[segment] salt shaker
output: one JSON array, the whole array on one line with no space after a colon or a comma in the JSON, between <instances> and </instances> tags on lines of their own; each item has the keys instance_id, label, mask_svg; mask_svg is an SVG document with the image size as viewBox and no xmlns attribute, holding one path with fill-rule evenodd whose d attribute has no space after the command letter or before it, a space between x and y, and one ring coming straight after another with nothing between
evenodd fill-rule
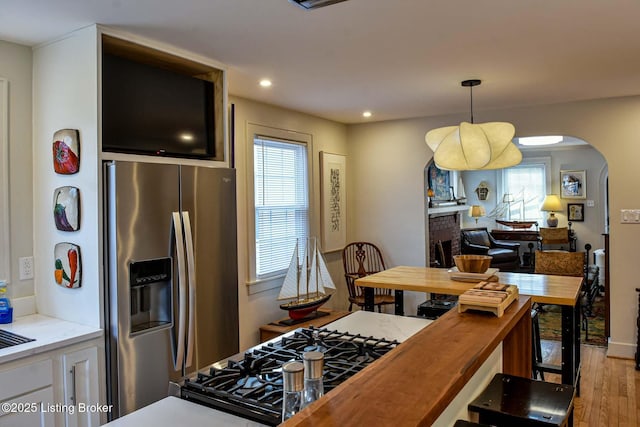
<instances>
[{"instance_id":1,"label":"salt shaker","mask_svg":"<svg viewBox=\"0 0 640 427\"><path fill-rule=\"evenodd\" d=\"M303 373L304 369L304 365L299 362L288 362L282 366L283 384L283 395L282 418L283 422L299 412L302 406L304 383L304 377Z\"/></svg>"},{"instance_id":2,"label":"salt shaker","mask_svg":"<svg viewBox=\"0 0 640 427\"><path fill-rule=\"evenodd\" d=\"M324 353L317 351L303 352L304 376L304 388L302 408L303 408L318 399L324 394L323 381Z\"/></svg>"}]
</instances>

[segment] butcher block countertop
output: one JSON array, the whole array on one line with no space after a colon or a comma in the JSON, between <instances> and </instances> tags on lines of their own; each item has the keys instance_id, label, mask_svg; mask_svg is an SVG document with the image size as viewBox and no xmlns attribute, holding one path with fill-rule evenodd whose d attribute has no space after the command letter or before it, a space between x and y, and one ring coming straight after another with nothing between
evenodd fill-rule
<instances>
[{"instance_id":1,"label":"butcher block countertop","mask_svg":"<svg viewBox=\"0 0 640 427\"><path fill-rule=\"evenodd\" d=\"M398 266L356 280L356 285L369 287L421 292L443 293L449 295L460 295L477 283L451 280L447 269L406 266ZM520 294L532 296L532 302L563 305L575 305L580 293L582 282L581 277L506 272L498 272L499 282L506 284L515 284L518 288Z\"/></svg>"},{"instance_id":2,"label":"butcher block countertop","mask_svg":"<svg viewBox=\"0 0 640 427\"><path fill-rule=\"evenodd\" d=\"M472 312L459 313L454 309L438 319L429 327L421 330L377 361L349 379L340 386L283 424L288 427L295 426L430 426L439 416L496 348L502 343L503 372L523 376L531 375L531 322L530 317L531 297L521 295L519 300L511 304L500 319L490 313Z\"/></svg>"}]
</instances>

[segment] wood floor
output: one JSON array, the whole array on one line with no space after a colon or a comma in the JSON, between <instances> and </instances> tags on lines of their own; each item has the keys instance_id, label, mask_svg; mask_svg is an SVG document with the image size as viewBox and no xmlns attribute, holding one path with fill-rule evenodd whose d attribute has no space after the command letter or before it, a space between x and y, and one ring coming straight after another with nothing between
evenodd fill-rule
<instances>
[{"instance_id":1,"label":"wood floor","mask_svg":"<svg viewBox=\"0 0 640 427\"><path fill-rule=\"evenodd\" d=\"M606 358L606 348L586 345L582 345L582 363L580 397L575 399L574 420L574 427L599 426L605 427L622 426L640 426L640 371L635 371L635 364L633 360L610 358ZM560 342L542 340L544 362L560 363ZM560 382L560 375L545 374L545 380L551 382Z\"/></svg>"}]
</instances>

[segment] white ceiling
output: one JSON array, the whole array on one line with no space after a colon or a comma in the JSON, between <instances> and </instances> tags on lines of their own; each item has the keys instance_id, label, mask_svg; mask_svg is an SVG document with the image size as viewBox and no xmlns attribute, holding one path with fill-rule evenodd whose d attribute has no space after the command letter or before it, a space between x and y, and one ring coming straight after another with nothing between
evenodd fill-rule
<instances>
[{"instance_id":1,"label":"white ceiling","mask_svg":"<svg viewBox=\"0 0 640 427\"><path fill-rule=\"evenodd\" d=\"M481 78L484 84L474 89L475 120L482 121L481 110L640 94L640 0L352 0L309 12L283 0L0 0L0 39L33 46L93 23L100 23L177 46L214 59L229 66L230 93L346 123L363 123L362 110L373 110L373 121L469 111L469 91L459 83L468 78ZM270 89L261 89L257 83L266 76L275 82Z\"/></svg>"}]
</instances>

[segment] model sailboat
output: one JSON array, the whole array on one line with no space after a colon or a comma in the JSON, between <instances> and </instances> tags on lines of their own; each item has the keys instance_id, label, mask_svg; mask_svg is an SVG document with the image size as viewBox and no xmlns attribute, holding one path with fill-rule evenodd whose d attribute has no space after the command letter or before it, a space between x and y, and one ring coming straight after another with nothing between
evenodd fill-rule
<instances>
[{"instance_id":1,"label":"model sailboat","mask_svg":"<svg viewBox=\"0 0 640 427\"><path fill-rule=\"evenodd\" d=\"M300 239L296 244L292 258L279 295L278 300L292 299L292 301L279 305L282 309L287 310L291 319L301 319L313 312L330 299L331 295L324 292L326 288L335 289L335 286L328 272L324 258L318 249L316 238L309 238L304 240L302 263L299 266L299 253Z\"/></svg>"}]
</instances>

